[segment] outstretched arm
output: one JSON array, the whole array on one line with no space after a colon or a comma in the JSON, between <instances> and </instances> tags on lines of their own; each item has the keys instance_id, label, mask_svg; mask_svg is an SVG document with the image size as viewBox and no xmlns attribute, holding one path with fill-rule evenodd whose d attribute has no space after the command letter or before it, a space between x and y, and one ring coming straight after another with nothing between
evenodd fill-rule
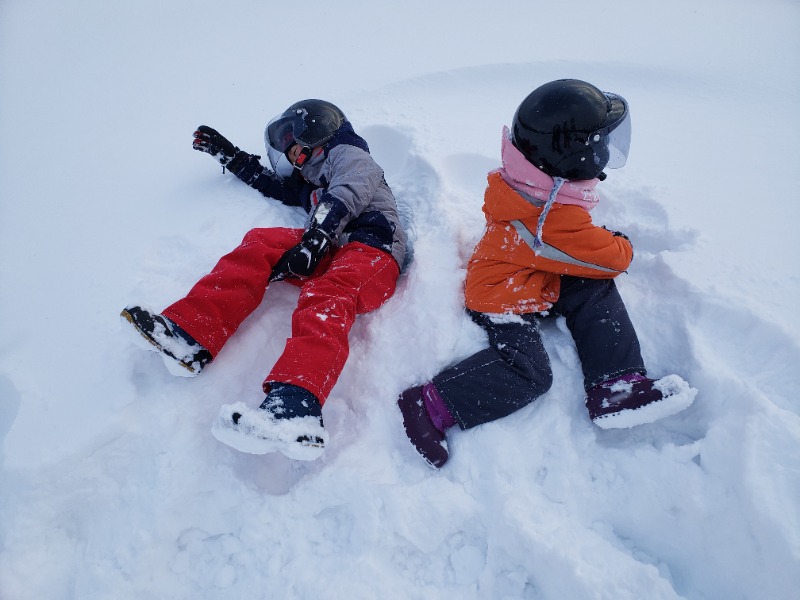
<instances>
[{"instance_id":1,"label":"outstretched arm","mask_svg":"<svg viewBox=\"0 0 800 600\"><path fill-rule=\"evenodd\" d=\"M201 124L194 133L193 149L207 153L217 160L220 164L244 182L268 197L276 199L284 204L292 206L302 206L302 199L309 196L313 188L293 179L280 179L260 163L260 157L246 152L233 145L230 141L213 128Z\"/></svg>"}]
</instances>

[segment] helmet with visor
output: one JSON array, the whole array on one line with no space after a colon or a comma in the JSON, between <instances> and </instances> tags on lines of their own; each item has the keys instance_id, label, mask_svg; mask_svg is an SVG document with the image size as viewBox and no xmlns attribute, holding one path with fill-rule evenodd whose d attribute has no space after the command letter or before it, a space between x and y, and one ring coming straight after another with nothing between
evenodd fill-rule
<instances>
[{"instance_id":1,"label":"helmet with visor","mask_svg":"<svg viewBox=\"0 0 800 600\"><path fill-rule=\"evenodd\" d=\"M342 111L334 105L326 101L314 99L298 101L269 122L265 129L265 144L272 167L280 175L289 175L293 168L301 169L310 155L312 149L323 145L331 139L346 119ZM287 153L296 143L302 147L294 165L288 160Z\"/></svg>"},{"instance_id":2,"label":"helmet with visor","mask_svg":"<svg viewBox=\"0 0 800 600\"><path fill-rule=\"evenodd\" d=\"M583 180L597 177L604 179L603 169L624 167L629 152L631 129L628 105L624 98L616 94L603 92L587 82L571 79L565 79L548 83L534 90L518 107L512 123L512 142L528 160L550 176L573 180Z\"/></svg>"}]
</instances>

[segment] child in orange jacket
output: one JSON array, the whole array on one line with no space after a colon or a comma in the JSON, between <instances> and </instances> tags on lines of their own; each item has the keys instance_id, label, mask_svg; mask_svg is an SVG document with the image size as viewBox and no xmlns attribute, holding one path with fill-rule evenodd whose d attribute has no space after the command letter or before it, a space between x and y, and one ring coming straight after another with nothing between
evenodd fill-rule
<instances>
[{"instance_id":1,"label":"child in orange jacket","mask_svg":"<svg viewBox=\"0 0 800 600\"><path fill-rule=\"evenodd\" d=\"M691 404L697 392L675 374L656 381L647 377L637 337L613 278L626 270L633 257L632 245L625 235L593 225L589 212L599 200L595 187L605 176L603 169L624 166L630 140L630 118L626 100L580 80L558 80L534 89L517 109L511 130L503 128L502 167L489 174L484 206L487 227L468 264L464 299L470 316L488 332L489 347L436 375L431 382L405 390L398 399L406 432L414 446L433 467L441 467L448 458L445 430L457 424L464 430L508 415L536 400L552 386L552 370L539 333L539 320L548 315L563 315L573 337L583 369L587 411L594 423L603 428L631 427L677 413Z\"/></svg>"}]
</instances>

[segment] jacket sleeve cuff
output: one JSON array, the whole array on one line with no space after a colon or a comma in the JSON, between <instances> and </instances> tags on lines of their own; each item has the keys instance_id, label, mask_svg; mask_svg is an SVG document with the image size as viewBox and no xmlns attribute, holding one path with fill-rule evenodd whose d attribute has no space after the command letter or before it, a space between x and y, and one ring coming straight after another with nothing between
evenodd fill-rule
<instances>
[{"instance_id":1,"label":"jacket sleeve cuff","mask_svg":"<svg viewBox=\"0 0 800 600\"><path fill-rule=\"evenodd\" d=\"M228 170L247 184L252 185L256 179L260 176L264 169L259 160L259 156L250 154L244 151L238 150L234 157L225 165Z\"/></svg>"},{"instance_id":2,"label":"jacket sleeve cuff","mask_svg":"<svg viewBox=\"0 0 800 600\"><path fill-rule=\"evenodd\" d=\"M348 210L343 202L331 194L326 191L320 195L319 201L313 213L311 220L312 227L316 227L322 230L332 239L336 239L340 234L348 222Z\"/></svg>"}]
</instances>

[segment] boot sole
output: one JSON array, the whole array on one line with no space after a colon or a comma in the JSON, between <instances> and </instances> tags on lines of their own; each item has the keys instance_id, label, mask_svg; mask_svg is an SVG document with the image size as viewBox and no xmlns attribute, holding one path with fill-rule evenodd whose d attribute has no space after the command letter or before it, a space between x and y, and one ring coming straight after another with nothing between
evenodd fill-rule
<instances>
[{"instance_id":1,"label":"boot sole","mask_svg":"<svg viewBox=\"0 0 800 600\"><path fill-rule=\"evenodd\" d=\"M124 308L120 314L120 316L133 326L134 330L138 333L140 337L147 341L149 345L142 345L136 344L141 348L159 353L164 360L166 368L174 375L185 377L192 377L200 374L197 370L189 364L177 358L170 352L164 348L142 330L135 321L132 315ZM176 365L189 373L170 368Z\"/></svg>"},{"instance_id":2,"label":"boot sole","mask_svg":"<svg viewBox=\"0 0 800 600\"><path fill-rule=\"evenodd\" d=\"M318 458L323 454L325 447L325 440L315 435L302 435L293 440L279 437L268 437L255 430L252 425L239 425L244 413L252 414L256 411L247 407L240 402L233 405L223 405L217 420L213 424L211 432L217 440L241 452L252 454L261 455L278 452L294 460L312 461Z\"/></svg>"},{"instance_id":3,"label":"boot sole","mask_svg":"<svg viewBox=\"0 0 800 600\"><path fill-rule=\"evenodd\" d=\"M626 409L596 417L592 420L597 426L603 429L623 429L652 423L679 413L691 406L697 393L697 389L687 387L679 392L636 409Z\"/></svg>"}]
</instances>

